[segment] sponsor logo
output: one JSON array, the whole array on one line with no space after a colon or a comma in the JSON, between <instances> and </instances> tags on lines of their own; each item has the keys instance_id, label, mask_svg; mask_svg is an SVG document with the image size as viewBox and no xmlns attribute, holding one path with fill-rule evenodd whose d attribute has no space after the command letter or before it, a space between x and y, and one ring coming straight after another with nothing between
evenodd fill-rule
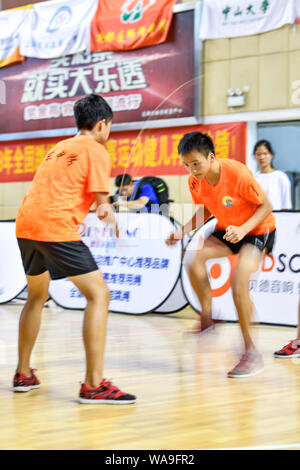
<instances>
[{"instance_id":1,"label":"sponsor logo","mask_svg":"<svg viewBox=\"0 0 300 470\"><path fill-rule=\"evenodd\" d=\"M98 226L87 225L83 222L79 227L79 233L82 238L86 237L95 240L101 240L105 238L114 237L114 227L108 225ZM120 238L138 238L140 229L139 227L128 228L124 229L120 228Z\"/></svg>"},{"instance_id":2,"label":"sponsor logo","mask_svg":"<svg viewBox=\"0 0 300 470\"><path fill-rule=\"evenodd\" d=\"M222 264L218 262L212 261L208 262L208 269L211 286L212 292L212 297L219 297L223 295L230 289L233 273L238 261L238 255L234 255L222 260Z\"/></svg>"},{"instance_id":3,"label":"sponsor logo","mask_svg":"<svg viewBox=\"0 0 300 470\"><path fill-rule=\"evenodd\" d=\"M55 13L51 19L48 26L46 31L49 33L52 33L56 32L63 27L69 23L72 17L72 11L70 7L66 6L61 6Z\"/></svg>"},{"instance_id":4,"label":"sponsor logo","mask_svg":"<svg viewBox=\"0 0 300 470\"><path fill-rule=\"evenodd\" d=\"M287 270L295 274L300 273L300 254L294 254L290 256L285 253L279 253L277 261L272 254L268 254L264 257L262 265L262 272L271 272L274 268L277 272L282 273Z\"/></svg>"},{"instance_id":5,"label":"sponsor logo","mask_svg":"<svg viewBox=\"0 0 300 470\"><path fill-rule=\"evenodd\" d=\"M222 200L222 204L227 207L229 207L233 206L234 202L233 204L233 199L229 196L224 196Z\"/></svg>"},{"instance_id":6,"label":"sponsor logo","mask_svg":"<svg viewBox=\"0 0 300 470\"><path fill-rule=\"evenodd\" d=\"M150 7L156 3L156 0L126 0L121 8L121 22L126 24L127 23L134 23L139 21L142 17L144 12Z\"/></svg>"}]
</instances>

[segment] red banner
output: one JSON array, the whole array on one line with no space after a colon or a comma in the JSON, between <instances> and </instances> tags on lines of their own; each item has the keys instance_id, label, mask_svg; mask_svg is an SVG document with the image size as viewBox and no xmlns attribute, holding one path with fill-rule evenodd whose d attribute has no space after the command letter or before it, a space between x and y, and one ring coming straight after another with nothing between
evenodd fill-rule
<instances>
[{"instance_id":1,"label":"red banner","mask_svg":"<svg viewBox=\"0 0 300 470\"><path fill-rule=\"evenodd\" d=\"M231 158L246 163L246 122L235 123L219 124L147 130L111 133L110 138L106 145L111 157L113 177L124 172L130 173L134 177L157 175L183 175L188 172L183 165L177 151L178 143L184 134L197 130L209 134L214 140L216 156L220 158ZM33 179L34 174L47 152L60 140L65 138L37 139L28 141L8 142L0 143L0 182L29 181Z\"/></svg>"},{"instance_id":2,"label":"red banner","mask_svg":"<svg viewBox=\"0 0 300 470\"><path fill-rule=\"evenodd\" d=\"M196 131L207 133L213 139L217 158L230 158L246 163L246 123L233 123L158 129L145 130L138 133L138 131L113 133L110 138L107 144L107 148L110 154L112 163L112 176L115 176L125 171L133 176L182 175L188 173L183 164L177 150L179 142L185 133Z\"/></svg>"},{"instance_id":3,"label":"red banner","mask_svg":"<svg viewBox=\"0 0 300 470\"><path fill-rule=\"evenodd\" d=\"M63 140L64 138L59 138L38 139L25 141L5 142L0 142L0 182L23 182L32 180L37 169L47 153L59 140Z\"/></svg>"},{"instance_id":4,"label":"red banner","mask_svg":"<svg viewBox=\"0 0 300 470\"><path fill-rule=\"evenodd\" d=\"M166 40L173 15L173 7L177 0L113 0L98 0L98 8L91 25L91 51L116 51L133 49L160 44Z\"/></svg>"}]
</instances>

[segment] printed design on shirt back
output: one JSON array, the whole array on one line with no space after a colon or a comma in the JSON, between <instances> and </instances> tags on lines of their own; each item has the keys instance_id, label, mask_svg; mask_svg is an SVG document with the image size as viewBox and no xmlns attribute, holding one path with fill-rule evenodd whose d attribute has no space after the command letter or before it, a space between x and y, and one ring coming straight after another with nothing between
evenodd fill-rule
<instances>
[{"instance_id":1,"label":"printed design on shirt back","mask_svg":"<svg viewBox=\"0 0 300 470\"><path fill-rule=\"evenodd\" d=\"M78 155L73 153L74 154L66 154L66 152L64 151L58 152L58 153L54 151L51 151L46 155L45 160L46 161L52 160L53 156L56 160L66 155L66 159L67 163L68 166L72 165L74 162L78 160Z\"/></svg>"}]
</instances>

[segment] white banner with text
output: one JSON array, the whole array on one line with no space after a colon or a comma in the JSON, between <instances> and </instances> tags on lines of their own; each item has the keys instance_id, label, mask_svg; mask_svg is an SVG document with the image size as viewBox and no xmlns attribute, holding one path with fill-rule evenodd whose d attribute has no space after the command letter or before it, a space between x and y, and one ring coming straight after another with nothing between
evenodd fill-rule
<instances>
[{"instance_id":1,"label":"white banner with text","mask_svg":"<svg viewBox=\"0 0 300 470\"><path fill-rule=\"evenodd\" d=\"M206 39L229 38L259 34L279 28L286 24L290 24L294 23L296 15L296 9L295 0L254 0L250 1L242 0L203 0L203 10L200 31L200 38L204 40Z\"/></svg>"}]
</instances>

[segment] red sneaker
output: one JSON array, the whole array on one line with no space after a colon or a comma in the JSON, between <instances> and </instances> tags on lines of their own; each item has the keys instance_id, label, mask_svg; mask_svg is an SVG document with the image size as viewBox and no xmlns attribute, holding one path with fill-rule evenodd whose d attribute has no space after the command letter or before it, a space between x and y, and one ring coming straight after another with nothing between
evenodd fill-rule
<instances>
[{"instance_id":1,"label":"red sneaker","mask_svg":"<svg viewBox=\"0 0 300 470\"><path fill-rule=\"evenodd\" d=\"M300 357L300 341L298 340L292 340L292 341L282 348L281 350L274 352L274 357L281 358L283 358Z\"/></svg>"},{"instance_id":2,"label":"red sneaker","mask_svg":"<svg viewBox=\"0 0 300 470\"><path fill-rule=\"evenodd\" d=\"M78 402L85 404L121 404L119 405L127 404L131 404L136 402L136 396L128 394L123 392L115 386L109 381L103 379L100 384L97 388L89 388L84 382L81 386Z\"/></svg>"},{"instance_id":3,"label":"red sneaker","mask_svg":"<svg viewBox=\"0 0 300 470\"><path fill-rule=\"evenodd\" d=\"M40 388L40 383L34 373L37 369L30 369L31 373L30 377L23 374L17 373L16 373L13 380L13 384L12 391L17 392L26 392L31 390L34 389Z\"/></svg>"}]
</instances>

